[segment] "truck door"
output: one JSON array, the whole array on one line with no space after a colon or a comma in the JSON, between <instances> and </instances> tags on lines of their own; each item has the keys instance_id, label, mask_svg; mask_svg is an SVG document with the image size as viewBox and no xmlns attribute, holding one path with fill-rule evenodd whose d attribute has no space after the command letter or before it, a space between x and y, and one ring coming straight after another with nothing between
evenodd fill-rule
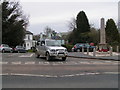
<instances>
[{"instance_id":1,"label":"truck door","mask_svg":"<svg viewBox=\"0 0 120 90\"><path fill-rule=\"evenodd\" d=\"M45 50L45 41L41 41L40 50L41 55L46 55L44 54Z\"/></svg>"}]
</instances>

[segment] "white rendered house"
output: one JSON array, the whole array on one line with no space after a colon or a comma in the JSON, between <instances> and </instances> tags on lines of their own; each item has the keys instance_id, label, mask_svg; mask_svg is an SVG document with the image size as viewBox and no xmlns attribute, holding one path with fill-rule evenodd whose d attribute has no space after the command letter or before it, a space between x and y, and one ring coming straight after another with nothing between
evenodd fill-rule
<instances>
[{"instance_id":1,"label":"white rendered house","mask_svg":"<svg viewBox=\"0 0 120 90\"><path fill-rule=\"evenodd\" d=\"M32 48L31 47L35 46L34 45L33 41L34 43L33 38L33 33L29 32L31 31L26 31L25 34L24 44L23 45L27 51L28 50Z\"/></svg>"}]
</instances>

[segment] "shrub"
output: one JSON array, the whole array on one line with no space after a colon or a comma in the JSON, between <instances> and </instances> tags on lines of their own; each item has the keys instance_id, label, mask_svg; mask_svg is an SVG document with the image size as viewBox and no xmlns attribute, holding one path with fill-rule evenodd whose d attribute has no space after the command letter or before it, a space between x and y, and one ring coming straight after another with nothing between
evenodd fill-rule
<instances>
[{"instance_id":1,"label":"shrub","mask_svg":"<svg viewBox=\"0 0 120 90\"><path fill-rule=\"evenodd\" d=\"M28 52L32 53L34 51L31 49L29 49Z\"/></svg>"},{"instance_id":2,"label":"shrub","mask_svg":"<svg viewBox=\"0 0 120 90\"><path fill-rule=\"evenodd\" d=\"M71 52L73 45L67 44L65 45L61 45L66 48L67 48L67 51L70 52Z\"/></svg>"}]
</instances>

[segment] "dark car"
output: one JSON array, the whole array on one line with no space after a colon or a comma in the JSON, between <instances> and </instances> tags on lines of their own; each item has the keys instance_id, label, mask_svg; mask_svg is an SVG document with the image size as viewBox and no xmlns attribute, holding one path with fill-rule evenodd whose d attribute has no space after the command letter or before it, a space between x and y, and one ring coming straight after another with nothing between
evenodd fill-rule
<instances>
[{"instance_id":1,"label":"dark car","mask_svg":"<svg viewBox=\"0 0 120 90\"><path fill-rule=\"evenodd\" d=\"M24 47L22 46L16 46L13 50L13 52L17 52L20 53L21 52L25 53L26 51Z\"/></svg>"},{"instance_id":2,"label":"dark car","mask_svg":"<svg viewBox=\"0 0 120 90\"><path fill-rule=\"evenodd\" d=\"M96 46L92 46L87 43L77 43L77 45L76 43L72 49L73 52L81 52L83 47L85 52L86 50L87 52L87 48L89 48L89 51L93 51L93 50L95 47Z\"/></svg>"}]
</instances>

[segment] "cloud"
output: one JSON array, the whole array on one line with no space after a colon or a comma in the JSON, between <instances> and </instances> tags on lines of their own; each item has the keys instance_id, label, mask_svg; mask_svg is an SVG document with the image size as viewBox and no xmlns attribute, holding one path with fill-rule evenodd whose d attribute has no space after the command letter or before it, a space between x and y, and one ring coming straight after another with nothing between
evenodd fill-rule
<instances>
[{"instance_id":1,"label":"cloud","mask_svg":"<svg viewBox=\"0 0 120 90\"><path fill-rule=\"evenodd\" d=\"M62 15L64 14L60 15L48 16L42 16L30 18L30 22L33 26L35 24L39 24L43 23L41 24L48 23L52 23L65 21L69 20L71 17L68 13L66 14Z\"/></svg>"},{"instance_id":2,"label":"cloud","mask_svg":"<svg viewBox=\"0 0 120 90\"><path fill-rule=\"evenodd\" d=\"M26 2L118 2L120 0L21 0L19 1Z\"/></svg>"},{"instance_id":3,"label":"cloud","mask_svg":"<svg viewBox=\"0 0 120 90\"><path fill-rule=\"evenodd\" d=\"M94 24L96 28L99 28L100 24L100 18L105 18L105 20L112 18L116 21L117 21L117 17L118 13L117 13L118 11L117 2L113 3L114 2L109 2L110 1L112 0L104 0L108 2L100 2L102 3L96 2L82 2L78 3L74 2L71 3L67 2L55 3L57 2L48 3L50 2L38 2L40 3L34 2L37 0L33 0L35 1L30 3L28 2L21 3L23 7L24 12L29 14L30 16L29 20L30 22L29 30L33 31L33 33L39 32L39 30L44 30L45 26L49 26L51 27L57 31L67 31L68 29L68 24L70 20L71 22L71 18L76 17L79 12L83 10L86 14L89 20L90 24Z\"/></svg>"}]
</instances>

